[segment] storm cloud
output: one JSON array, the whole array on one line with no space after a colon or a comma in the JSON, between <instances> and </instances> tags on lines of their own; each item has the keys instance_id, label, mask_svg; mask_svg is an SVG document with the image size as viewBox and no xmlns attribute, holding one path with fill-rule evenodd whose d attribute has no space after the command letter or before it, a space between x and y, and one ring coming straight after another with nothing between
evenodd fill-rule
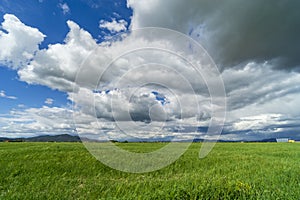
<instances>
[{"instance_id":1,"label":"storm cloud","mask_svg":"<svg viewBox=\"0 0 300 200\"><path fill-rule=\"evenodd\" d=\"M201 43L207 48L210 54L222 69L250 62L262 63L267 62L277 69L292 70L299 70L300 62L299 51L300 53L300 14L299 10L300 6L300 2L296 0L288 0L284 1L276 0L261 1L261 0L244 1L226 0L228 1L208 0L192 0L187 2L179 0L166 0L161 2L152 0L129 0L127 5L133 8L133 19L131 25L133 29L151 26L163 27L173 29L188 34Z\"/></svg>"}]
</instances>

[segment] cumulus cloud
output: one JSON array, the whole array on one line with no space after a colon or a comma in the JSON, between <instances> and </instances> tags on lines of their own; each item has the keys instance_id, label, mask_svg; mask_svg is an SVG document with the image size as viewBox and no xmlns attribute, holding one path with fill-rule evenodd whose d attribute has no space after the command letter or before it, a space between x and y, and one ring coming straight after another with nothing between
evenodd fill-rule
<instances>
[{"instance_id":1,"label":"cumulus cloud","mask_svg":"<svg viewBox=\"0 0 300 200\"><path fill-rule=\"evenodd\" d=\"M75 23L69 20L67 23L70 29L69 33L66 37L64 44L57 44L49 45L47 49L43 49L37 52L33 60L29 64L18 71L21 80L25 81L28 83L45 85L53 89L58 89L62 91L69 92L73 90L76 73L79 68L82 61L87 57L91 50L92 50L98 46L95 41L90 34L82 29Z\"/></svg>"},{"instance_id":2,"label":"cumulus cloud","mask_svg":"<svg viewBox=\"0 0 300 200\"><path fill-rule=\"evenodd\" d=\"M271 2L256 0L245 2L238 2L234 0L225 1L209 0L200 1L194 0L187 2L179 0L167 0L163 1L151 0L128 0L126 4L133 9L133 15L131 25L133 29L151 26L155 26L169 28L188 34L203 44L217 63L222 67L230 67L241 64L239 63L252 62L262 63L266 61L272 63L273 67L281 69L299 69L300 58L297 53L300 52L300 41L298 37L300 30L299 12L300 2L295 0Z\"/></svg>"},{"instance_id":3,"label":"cumulus cloud","mask_svg":"<svg viewBox=\"0 0 300 200\"><path fill-rule=\"evenodd\" d=\"M121 32L122 31L126 31L127 29L127 22L123 19L117 20L114 18L110 21L101 20L99 23L99 28L103 28L108 30L113 33Z\"/></svg>"},{"instance_id":4,"label":"cumulus cloud","mask_svg":"<svg viewBox=\"0 0 300 200\"><path fill-rule=\"evenodd\" d=\"M68 93L69 99L73 101L83 114L111 123L117 119L122 121L123 125L133 131L131 120L137 123L145 123L154 122L180 120L188 122L192 121L196 124L198 119L194 116L197 112L195 106L196 100L192 92L194 87L198 89L205 88L203 79L199 85L196 77L192 79L190 78L196 74L194 69L189 70L187 63L178 56L163 51L155 52L148 50L126 55L122 58L115 60L122 52L131 51L143 47L153 48L158 46L164 49L168 46L176 52L182 51L182 46L178 45L173 45L171 41L167 41L165 37L158 41L152 41L152 38L145 38L144 32L131 35L125 35L123 39L109 44L105 44L98 45L88 32L82 29L75 22L69 21L67 23L70 29L63 44L54 44L50 45L45 49L41 49L35 52L34 57L25 65L18 69L18 74L21 80L31 84L38 84L45 85L53 89L57 89ZM146 82L152 81L163 84L168 88L159 88L155 84L147 86L144 90L134 93L140 86L136 84ZM160 91L161 95L166 95L170 103L163 107L158 97L154 95L153 91ZM138 131L135 135L145 135L149 136L150 129L143 129ZM132 71L132 74L127 74L120 83L117 79L127 71ZM187 107L183 113L178 103L179 99ZM169 95L167 89L173 90L177 93L179 93L178 97ZM145 65L141 68L134 69L136 66L152 62L154 64ZM199 98L207 99L207 89ZM105 93L94 93L95 86L97 90L105 90ZM116 136L116 130L110 130L110 134ZM91 127L93 131L89 131L85 128L79 129L89 132L97 132ZM106 87L98 87L98 82ZM193 80L190 87L188 79ZM115 107L112 107L111 100L113 100ZM145 75L144 70L149 71L149 73ZM206 103L208 108L210 103L208 100ZM202 113L210 111L203 109ZM160 62L161 66L155 65ZM112 114L115 108L115 115ZM94 54L90 54L94 49ZM173 66L173 68L163 66ZM99 79L101 74L104 75ZM88 125L92 126L90 122Z\"/></svg>"},{"instance_id":5,"label":"cumulus cloud","mask_svg":"<svg viewBox=\"0 0 300 200\"><path fill-rule=\"evenodd\" d=\"M10 99L14 99L14 100L18 98L14 96L10 96L6 95L5 91L1 90L0 93L0 97Z\"/></svg>"},{"instance_id":6,"label":"cumulus cloud","mask_svg":"<svg viewBox=\"0 0 300 200\"><path fill-rule=\"evenodd\" d=\"M9 14L4 14L4 20L0 29L0 63L11 67L15 69L21 68L27 65L34 56L35 52L39 50L38 46L44 39L45 35L41 33L38 29L27 26L20 21L16 16Z\"/></svg>"},{"instance_id":7,"label":"cumulus cloud","mask_svg":"<svg viewBox=\"0 0 300 200\"><path fill-rule=\"evenodd\" d=\"M33 31L41 37L33 42L30 49L31 57L22 59L22 63L11 56L4 57L5 63L14 63L9 66L17 70L21 80L31 84L44 85L67 93L69 98L74 104L77 131L98 138L105 134L112 138L127 138L126 134L119 129L126 130L134 138L159 138L178 137L181 133L181 138L192 138L194 129L199 131L202 138L217 138L203 134L210 123L213 108L222 107L222 95L217 83L219 77L206 57L194 49L189 43L181 42L183 37L174 32L140 30L122 34L117 40L98 44L89 33L81 28L74 22L68 20L69 31L63 43L51 44L45 49L38 49L38 45L45 37L38 30L24 25L17 19L12 22L11 17L5 18L2 34L13 34L6 29L17 21L27 35ZM292 71L281 71L273 69L283 62L292 63L298 61L290 53L284 54L274 46L269 57L266 52L270 48L270 38L263 44L261 33L266 29L258 30L246 28L260 43L247 45L248 48L242 48L246 39L243 22L237 15L241 15L243 19L248 19L243 6L237 13L231 11L230 5L234 2L216 4L215 0L203 3L192 1L183 12L183 1L137 1L129 0L128 4L134 11L131 28L135 29L146 26L158 26L170 28L189 34L207 47L217 61L227 67L221 72L226 87L228 107L227 121L222 139L251 138L263 137L274 130L285 134L293 130L298 121L290 118L300 119L300 111L297 107L300 99L299 90L299 73ZM10 114L16 116L12 120L27 121L26 115L35 116L35 121L19 124L13 123L17 130L29 130L39 126L43 127L44 132L54 131L49 127L59 121L50 117L48 122L42 113L63 113L67 115L72 112L60 108L43 107L37 110L26 110ZM100 22L100 26L114 32L125 31L127 24L115 19L111 22ZM207 84L215 86L215 97L211 98ZM63 131L70 131L70 122L62 121ZM290 28L288 24L283 31L273 36L278 39ZM252 9L258 4L265 4L256 1L246 4ZM20 40L22 52L27 48L27 44ZM230 15L230 23L220 23ZM193 68L192 65L199 66L201 73ZM17 37L10 37L15 43L19 42ZM5 44L10 44L5 37L1 38ZM21 51L16 48L9 51L14 53ZM42 117L31 113L41 113ZM288 3L282 3L283 9ZM238 36L230 36L235 32ZM240 52L233 55L234 50ZM255 24L254 29L260 28ZM258 53L253 50L258 48ZM219 10L222 4L223 9Z\"/></svg>"}]
</instances>

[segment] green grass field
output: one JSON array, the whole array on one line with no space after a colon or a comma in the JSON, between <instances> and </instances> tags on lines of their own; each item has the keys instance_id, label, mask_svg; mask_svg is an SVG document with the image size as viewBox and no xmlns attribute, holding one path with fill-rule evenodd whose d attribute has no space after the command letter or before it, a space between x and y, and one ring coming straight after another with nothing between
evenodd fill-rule
<instances>
[{"instance_id":1,"label":"green grass field","mask_svg":"<svg viewBox=\"0 0 300 200\"><path fill-rule=\"evenodd\" d=\"M173 164L158 171L142 174L134 174L117 171L106 166L95 159L85 148L82 143L0 143L0 199L300 199L300 143L218 143L213 150L206 158L199 160L198 155L201 143L192 144L188 151L178 160ZM165 144L159 143L128 143L119 145L123 148L140 153L146 149L157 149Z\"/></svg>"}]
</instances>

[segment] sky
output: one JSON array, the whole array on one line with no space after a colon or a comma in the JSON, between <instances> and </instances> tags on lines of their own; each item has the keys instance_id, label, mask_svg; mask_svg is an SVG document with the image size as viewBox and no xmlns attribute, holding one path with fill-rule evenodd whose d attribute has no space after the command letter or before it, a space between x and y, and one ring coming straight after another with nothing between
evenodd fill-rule
<instances>
[{"instance_id":1,"label":"sky","mask_svg":"<svg viewBox=\"0 0 300 200\"><path fill-rule=\"evenodd\" d=\"M41 0L17 1L2 0L0 7L0 137L30 137L40 135L52 135L65 133L76 134L95 139L139 140L158 140L202 138L209 139L238 140L256 140L283 137L300 140L300 56L300 16L299 12L300 2L296 0L276 1L265 1L255 0L247 2L207 0L200 1L194 0L187 2L179 0L134 0L120 1L98 0ZM222 127L221 135L207 133L208 128L213 125Z\"/></svg>"}]
</instances>

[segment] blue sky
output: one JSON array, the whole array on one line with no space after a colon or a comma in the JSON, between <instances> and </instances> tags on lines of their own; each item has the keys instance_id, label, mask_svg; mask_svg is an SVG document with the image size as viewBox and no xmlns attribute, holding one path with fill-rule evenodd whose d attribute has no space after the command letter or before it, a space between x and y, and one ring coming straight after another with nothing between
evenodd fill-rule
<instances>
[{"instance_id":1,"label":"blue sky","mask_svg":"<svg viewBox=\"0 0 300 200\"><path fill-rule=\"evenodd\" d=\"M254 140L275 137L287 137L300 140L300 59L298 55L300 51L300 25L299 2L276 0L274 4L255 0L245 3L229 0L225 2L192 0L188 2L177 0L125 0L121 1L99 0L44 0L16 1L2 0L0 6L0 137L27 137L44 134L74 133L75 125L79 134L93 135L97 138L104 133L115 139L129 139L117 127L122 127L132 133L131 137L159 139L177 137L181 129L181 139L195 137L191 130L199 130L198 137L216 140L216 136L205 134L214 115L214 108L226 111L226 119L216 119L223 126L221 140ZM197 65L203 76L194 71L182 57ZM221 91L224 85L224 92L211 97L211 91ZM116 35L118 40L106 40ZM209 84L213 85L215 90L209 89ZM199 50L199 44L206 50ZM284 18L281 13L287 13Z\"/></svg>"},{"instance_id":2,"label":"blue sky","mask_svg":"<svg viewBox=\"0 0 300 200\"><path fill-rule=\"evenodd\" d=\"M66 1L34 0L26 1L18 0L16 1L1 1L0 6L0 14L1 18L0 22L3 22L3 18L4 14L12 14L25 24L29 26L38 28L46 37L40 45L40 49L47 48L48 44L63 43L63 42L69 30L66 21L71 20L77 23L86 30L100 43L106 35L111 33L107 30L99 28L99 20L124 19L130 24L130 17L133 11L126 6L126 1L98 1L88 0ZM0 91L4 94L0 98L0 115L6 115L15 110L22 110L32 108L39 108L44 106L57 107L70 107L72 102L67 99L67 93L38 84L29 84L19 78L17 71L10 69L2 63L0 66L0 72L1 76L0 83ZM15 135L9 135L11 138Z\"/></svg>"},{"instance_id":3,"label":"blue sky","mask_svg":"<svg viewBox=\"0 0 300 200\"><path fill-rule=\"evenodd\" d=\"M41 44L39 48L47 48L48 44L58 43L62 43L66 35L69 30L66 23L67 20L72 20L79 24L83 28L91 33L93 37L101 42L104 36L109 33L109 31L99 29L99 22L101 19L106 20L111 20L111 18L120 18L124 19L130 23L130 16L132 15L132 11L126 7L126 1L95 1L91 0L71 1L34 0L26 1L18 0L16 1L2 1L0 5L0 13L1 19L4 14L8 13L13 14L19 18L22 22L29 26L36 27L47 36ZM49 87L27 83L19 80L17 72L2 65L0 68L1 79L0 80L0 91L5 91L6 95L16 97L16 99L4 98L0 98L0 113L4 114L9 112L10 110L23 108L40 107L44 105L47 98L53 99L53 103L52 106L57 106L61 107L66 106L72 102L67 100L67 95L63 92L51 89ZM65 11L65 14L61 7L64 3L69 7L69 11Z\"/></svg>"},{"instance_id":4,"label":"blue sky","mask_svg":"<svg viewBox=\"0 0 300 200\"><path fill-rule=\"evenodd\" d=\"M1 108L1 113L7 113L11 110L15 108L34 107L40 107L45 104L46 99L49 98L53 99L53 106L65 106L68 102L65 93L57 91L58 90L53 90L47 87L38 85L30 85L25 82L20 81L16 72L3 67L0 68L1 76L0 84L1 86L1 90L5 91L6 95L16 97L12 99L10 98L0 98Z\"/></svg>"},{"instance_id":5,"label":"blue sky","mask_svg":"<svg viewBox=\"0 0 300 200\"><path fill-rule=\"evenodd\" d=\"M22 22L30 26L36 27L47 36L41 46L43 48L52 43L62 42L68 30L66 22L68 20L72 20L79 24L83 28L91 33L94 38L100 39L103 35L102 30L99 29L99 22L101 19L105 20L109 20L112 18L120 18L129 21L132 14L131 10L127 8L126 1L92 0L61 1L37 0L24 1L19 0L15 1L4 1L1 4L0 14L3 15L9 13L16 15ZM69 7L69 11L65 11L65 14L61 6L65 4Z\"/></svg>"}]
</instances>

